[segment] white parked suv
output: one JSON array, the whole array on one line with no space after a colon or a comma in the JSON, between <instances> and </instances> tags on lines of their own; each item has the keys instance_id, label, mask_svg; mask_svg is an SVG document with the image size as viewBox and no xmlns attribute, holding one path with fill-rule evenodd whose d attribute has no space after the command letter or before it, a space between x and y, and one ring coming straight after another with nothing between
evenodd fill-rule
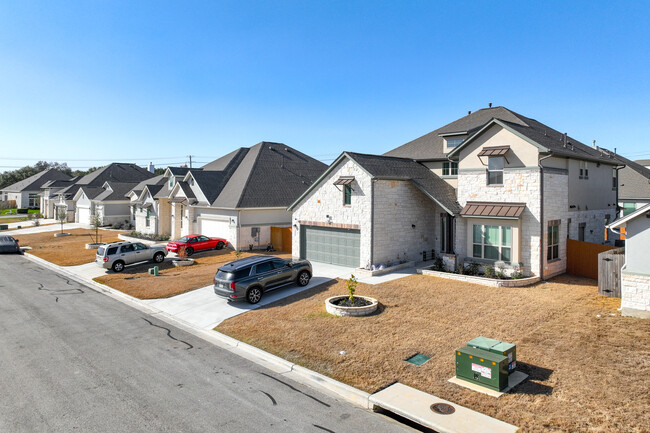
<instances>
[{"instance_id":1,"label":"white parked suv","mask_svg":"<svg viewBox=\"0 0 650 433\"><path fill-rule=\"evenodd\" d=\"M115 272L120 272L124 270L125 265L141 262L152 261L155 263L162 263L167 253L164 245L158 246L148 246L142 243L132 242L117 242L100 246L97 250L95 263L107 269L111 269Z\"/></svg>"}]
</instances>

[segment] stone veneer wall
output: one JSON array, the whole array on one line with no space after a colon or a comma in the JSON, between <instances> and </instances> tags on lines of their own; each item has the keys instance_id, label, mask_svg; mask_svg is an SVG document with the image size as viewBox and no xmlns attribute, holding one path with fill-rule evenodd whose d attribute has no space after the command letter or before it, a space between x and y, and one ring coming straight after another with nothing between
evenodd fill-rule
<instances>
[{"instance_id":1,"label":"stone veneer wall","mask_svg":"<svg viewBox=\"0 0 650 433\"><path fill-rule=\"evenodd\" d=\"M567 223L568 201L568 174L565 170L561 172L547 168L544 173L544 234L543 238L544 250L544 277L546 278L566 272L566 265L567 261L566 254ZM547 238L548 222L554 220L560 220L559 233L559 259L548 262L547 259L548 236ZM539 234L539 226L537 226L537 234Z\"/></svg>"},{"instance_id":2,"label":"stone veneer wall","mask_svg":"<svg viewBox=\"0 0 650 433\"><path fill-rule=\"evenodd\" d=\"M426 250L428 255L434 248L439 252L440 214L443 210L426 196L409 181L380 180L375 182L375 212L374 249L373 264L377 265L381 264L388 265L398 261L422 260L422 252Z\"/></svg>"},{"instance_id":3,"label":"stone veneer wall","mask_svg":"<svg viewBox=\"0 0 650 433\"><path fill-rule=\"evenodd\" d=\"M351 160L345 159L321 181L317 187L309 193L293 211L292 220L294 227L292 231L292 253L295 259L299 256L300 252L301 221L307 221L328 224L341 224L359 226L360 230L360 267L364 267L370 261L371 217L372 202L371 195L372 181L369 175ZM352 200L350 206L344 206L342 187L338 187L332 184L341 176L355 176L355 181L351 184L352 190ZM327 219L328 214L331 220Z\"/></svg>"},{"instance_id":4,"label":"stone veneer wall","mask_svg":"<svg viewBox=\"0 0 650 433\"><path fill-rule=\"evenodd\" d=\"M524 263L523 271L525 275L539 275L539 265L540 227L539 223L540 213L540 196L539 169L505 169L503 186L486 186L486 170L459 171L457 192L459 205L463 206L469 201L492 202L515 202L526 203L526 208L521 217L521 241L520 260ZM456 240L456 252L461 260L471 254L467 249L467 238L470 230L461 216L457 219Z\"/></svg>"},{"instance_id":5,"label":"stone veneer wall","mask_svg":"<svg viewBox=\"0 0 650 433\"><path fill-rule=\"evenodd\" d=\"M645 318L650 318L650 275L626 272L624 269L621 274L622 283L621 294L621 302L622 314L626 316Z\"/></svg>"},{"instance_id":6,"label":"stone veneer wall","mask_svg":"<svg viewBox=\"0 0 650 433\"><path fill-rule=\"evenodd\" d=\"M601 244L605 242L604 235L605 217L609 214L609 221L612 222L615 220L615 209L603 209L580 211L571 211L567 212L567 217L572 219L569 230L569 238L575 240L579 240L579 224L584 222L586 224L585 229L585 241L588 242ZM614 244L610 237L609 244Z\"/></svg>"}]
</instances>

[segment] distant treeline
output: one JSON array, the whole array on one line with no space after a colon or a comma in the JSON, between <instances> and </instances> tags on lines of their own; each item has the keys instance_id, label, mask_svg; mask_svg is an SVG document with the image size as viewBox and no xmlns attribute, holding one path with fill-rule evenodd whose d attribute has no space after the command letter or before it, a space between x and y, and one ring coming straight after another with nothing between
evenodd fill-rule
<instances>
[{"instance_id":1,"label":"distant treeline","mask_svg":"<svg viewBox=\"0 0 650 433\"><path fill-rule=\"evenodd\" d=\"M44 170L51 168L56 169L73 177L76 176L83 176L97 169L97 167L93 167L87 170L73 170L65 163L40 161L32 166L27 166L11 171L6 171L0 174L0 189L4 188L38 173Z\"/></svg>"}]
</instances>

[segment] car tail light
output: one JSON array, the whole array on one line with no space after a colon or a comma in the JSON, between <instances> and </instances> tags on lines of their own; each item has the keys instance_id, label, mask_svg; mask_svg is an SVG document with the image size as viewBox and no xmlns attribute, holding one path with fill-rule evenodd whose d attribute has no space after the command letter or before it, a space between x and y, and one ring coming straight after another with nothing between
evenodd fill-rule
<instances>
[{"instance_id":1,"label":"car tail light","mask_svg":"<svg viewBox=\"0 0 650 433\"><path fill-rule=\"evenodd\" d=\"M236 282L231 282L230 285L230 289L234 291L235 289Z\"/></svg>"},{"instance_id":2,"label":"car tail light","mask_svg":"<svg viewBox=\"0 0 650 433\"><path fill-rule=\"evenodd\" d=\"M107 262L108 261L108 257L104 257L103 260L103 262Z\"/></svg>"}]
</instances>

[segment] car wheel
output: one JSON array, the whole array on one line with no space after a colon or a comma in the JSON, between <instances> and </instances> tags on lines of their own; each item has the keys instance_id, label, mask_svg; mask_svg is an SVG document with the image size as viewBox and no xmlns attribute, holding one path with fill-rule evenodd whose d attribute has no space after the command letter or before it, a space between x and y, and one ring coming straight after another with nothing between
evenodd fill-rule
<instances>
[{"instance_id":1,"label":"car wheel","mask_svg":"<svg viewBox=\"0 0 650 433\"><path fill-rule=\"evenodd\" d=\"M159 252L154 255L153 260L156 263L161 263L164 261L165 255L161 252Z\"/></svg>"},{"instance_id":2,"label":"car wheel","mask_svg":"<svg viewBox=\"0 0 650 433\"><path fill-rule=\"evenodd\" d=\"M220 241L219 241L216 246L216 249L219 250L224 248L224 243Z\"/></svg>"},{"instance_id":3,"label":"car wheel","mask_svg":"<svg viewBox=\"0 0 650 433\"><path fill-rule=\"evenodd\" d=\"M246 296L247 301L251 304L255 304L259 302L262 296L262 292L260 288L258 287L255 287L251 288L247 291Z\"/></svg>"},{"instance_id":4,"label":"car wheel","mask_svg":"<svg viewBox=\"0 0 650 433\"><path fill-rule=\"evenodd\" d=\"M297 284L300 286L306 286L309 282L311 277L308 271L303 271L301 272L300 272L297 278Z\"/></svg>"},{"instance_id":5,"label":"car wheel","mask_svg":"<svg viewBox=\"0 0 650 433\"><path fill-rule=\"evenodd\" d=\"M112 268L113 271L116 272L120 272L124 270L124 269L125 264L123 263L125 262L117 260L119 261L114 262Z\"/></svg>"},{"instance_id":6,"label":"car wheel","mask_svg":"<svg viewBox=\"0 0 650 433\"><path fill-rule=\"evenodd\" d=\"M191 247L187 247L185 251L188 257L192 255L194 253L194 249Z\"/></svg>"}]
</instances>

